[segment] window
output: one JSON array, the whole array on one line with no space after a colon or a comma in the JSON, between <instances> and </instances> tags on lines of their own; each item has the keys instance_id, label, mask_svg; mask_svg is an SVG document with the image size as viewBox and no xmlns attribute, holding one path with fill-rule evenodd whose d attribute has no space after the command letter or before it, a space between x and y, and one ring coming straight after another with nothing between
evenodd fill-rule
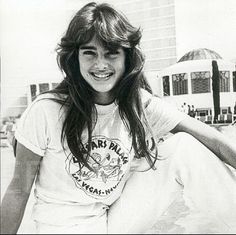
<instances>
[{"instance_id":1,"label":"window","mask_svg":"<svg viewBox=\"0 0 236 235\"><path fill-rule=\"evenodd\" d=\"M41 93L49 90L49 83L40 83L39 86L39 92Z\"/></svg>"},{"instance_id":2,"label":"window","mask_svg":"<svg viewBox=\"0 0 236 235\"><path fill-rule=\"evenodd\" d=\"M210 72L208 71L202 71L200 72L192 72L191 75L191 80L192 92L193 94L202 93L206 93L210 92Z\"/></svg>"},{"instance_id":3,"label":"window","mask_svg":"<svg viewBox=\"0 0 236 235\"><path fill-rule=\"evenodd\" d=\"M233 91L236 92L236 71L233 71L232 76L233 74Z\"/></svg>"},{"instance_id":4,"label":"window","mask_svg":"<svg viewBox=\"0 0 236 235\"><path fill-rule=\"evenodd\" d=\"M56 88L59 84L60 83L52 83L52 89Z\"/></svg>"},{"instance_id":5,"label":"window","mask_svg":"<svg viewBox=\"0 0 236 235\"><path fill-rule=\"evenodd\" d=\"M38 95L43 92L48 91L50 88L50 84L53 88L54 87L59 83L51 83L53 84L47 83L39 83L37 84L31 84L30 87L30 100L33 101L36 97Z\"/></svg>"},{"instance_id":6,"label":"window","mask_svg":"<svg viewBox=\"0 0 236 235\"><path fill-rule=\"evenodd\" d=\"M178 74L173 74L172 77L173 91L173 95L189 94L188 93L188 85L187 74L185 73L182 73Z\"/></svg>"},{"instance_id":7,"label":"window","mask_svg":"<svg viewBox=\"0 0 236 235\"><path fill-rule=\"evenodd\" d=\"M31 101L33 101L36 97L37 90L37 86L35 84L31 84L30 87Z\"/></svg>"},{"instance_id":8,"label":"window","mask_svg":"<svg viewBox=\"0 0 236 235\"><path fill-rule=\"evenodd\" d=\"M230 90L230 78L229 80L230 75L229 71L221 71L219 72L220 74L220 92L229 92Z\"/></svg>"},{"instance_id":9,"label":"window","mask_svg":"<svg viewBox=\"0 0 236 235\"><path fill-rule=\"evenodd\" d=\"M163 78L163 95L166 96L170 96L170 89L169 76L163 76L162 80Z\"/></svg>"}]
</instances>

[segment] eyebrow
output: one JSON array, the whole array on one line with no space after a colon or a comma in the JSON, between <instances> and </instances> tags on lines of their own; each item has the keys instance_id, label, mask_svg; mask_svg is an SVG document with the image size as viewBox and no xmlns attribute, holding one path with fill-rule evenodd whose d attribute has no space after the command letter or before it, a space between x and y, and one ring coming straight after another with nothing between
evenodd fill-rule
<instances>
[{"instance_id":1,"label":"eyebrow","mask_svg":"<svg viewBox=\"0 0 236 235\"><path fill-rule=\"evenodd\" d=\"M88 45L81 45L83 46L79 47L79 50L97 50L97 47ZM105 48L105 50L112 51L114 51L120 49L120 47L116 48L116 47L112 48Z\"/></svg>"},{"instance_id":2,"label":"eyebrow","mask_svg":"<svg viewBox=\"0 0 236 235\"><path fill-rule=\"evenodd\" d=\"M87 50L96 50L97 48L93 46L82 46L78 49Z\"/></svg>"}]
</instances>

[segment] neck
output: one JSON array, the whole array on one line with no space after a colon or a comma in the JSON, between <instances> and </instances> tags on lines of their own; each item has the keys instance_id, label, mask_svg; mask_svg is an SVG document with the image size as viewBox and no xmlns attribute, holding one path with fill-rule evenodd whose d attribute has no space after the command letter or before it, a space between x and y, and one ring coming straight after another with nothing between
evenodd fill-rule
<instances>
[{"instance_id":1,"label":"neck","mask_svg":"<svg viewBox=\"0 0 236 235\"><path fill-rule=\"evenodd\" d=\"M101 105L107 105L111 104L114 100L115 99L114 95L110 94L112 93L107 92L105 93L99 93L95 94L95 103Z\"/></svg>"}]
</instances>

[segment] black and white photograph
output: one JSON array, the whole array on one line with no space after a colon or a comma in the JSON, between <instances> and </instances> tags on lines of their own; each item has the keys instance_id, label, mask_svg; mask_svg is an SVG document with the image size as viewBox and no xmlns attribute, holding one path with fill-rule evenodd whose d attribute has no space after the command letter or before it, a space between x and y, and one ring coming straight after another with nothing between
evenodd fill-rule
<instances>
[{"instance_id":1,"label":"black and white photograph","mask_svg":"<svg viewBox=\"0 0 236 235\"><path fill-rule=\"evenodd\" d=\"M236 0L230 0L65 0L0 0L0 30L1 112L1 140L0 144L1 162L1 234L236 234Z\"/></svg>"}]
</instances>

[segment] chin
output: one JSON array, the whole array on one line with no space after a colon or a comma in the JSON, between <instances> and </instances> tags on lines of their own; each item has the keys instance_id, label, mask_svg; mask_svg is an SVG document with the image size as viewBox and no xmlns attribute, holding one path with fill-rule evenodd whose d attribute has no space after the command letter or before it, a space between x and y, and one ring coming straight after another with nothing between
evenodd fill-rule
<instances>
[{"instance_id":1,"label":"chin","mask_svg":"<svg viewBox=\"0 0 236 235\"><path fill-rule=\"evenodd\" d=\"M96 92L101 93L107 93L112 92L110 91L114 88L112 87L105 88L103 87L101 88L93 88Z\"/></svg>"}]
</instances>

